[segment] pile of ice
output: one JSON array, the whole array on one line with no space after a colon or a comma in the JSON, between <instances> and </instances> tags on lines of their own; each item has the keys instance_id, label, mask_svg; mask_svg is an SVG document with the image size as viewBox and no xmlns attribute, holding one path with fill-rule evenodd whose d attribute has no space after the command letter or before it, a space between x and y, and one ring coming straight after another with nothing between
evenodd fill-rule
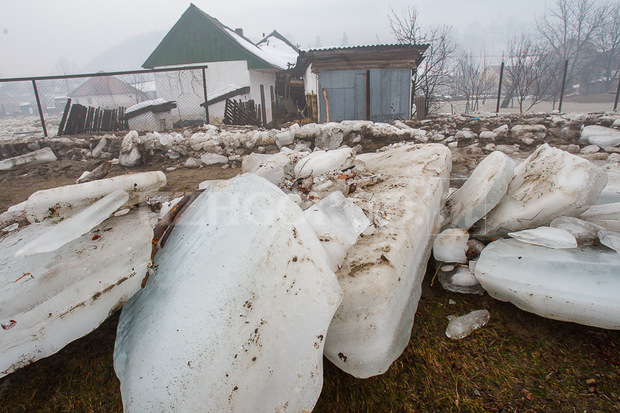
<instances>
[{"instance_id":1,"label":"pile of ice","mask_svg":"<svg viewBox=\"0 0 620 413\"><path fill-rule=\"evenodd\" d=\"M606 172L585 159L545 144L539 147L519 165L499 154L493 153L480 163L462 187L453 193L446 203L444 229L436 238L433 251L434 259L439 262L439 281L449 291L471 293L479 286L496 298L513 303L523 309L549 318L620 330L620 301L616 300L620 292L620 256L619 252L620 203L595 205L607 181ZM479 241L495 240L485 247ZM449 268L440 271L445 264Z\"/></svg>"},{"instance_id":2,"label":"pile of ice","mask_svg":"<svg viewBox=\"0 0 620 413\"><path fill-rule=\"evenodd\" d=\"M91 332L120 307L139 289L150 261L154 220L146 208L135 208L130 212L113 214L120 208L136 205L157 192L166 183L165 176L160 172L129 175L35 192L27 201L2 214L3 224L18 220L0 241L0 323L2 327L0 338L0 377L17 369L56 352L70 342ZM19 227L26 216L33 224Z\"/></svg>"}]
</instances>

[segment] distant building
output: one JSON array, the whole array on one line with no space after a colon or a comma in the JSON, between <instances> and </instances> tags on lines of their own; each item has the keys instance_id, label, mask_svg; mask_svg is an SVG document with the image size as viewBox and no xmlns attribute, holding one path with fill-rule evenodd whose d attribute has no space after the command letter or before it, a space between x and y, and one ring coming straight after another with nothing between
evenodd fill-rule
<instances>
[{"instance_id":1,"label":"distant building","mask_svg":"<svg viewBox=\"0 0 620 413\"><path fill-rule=\"evenodd\" d=\"M272 34L259 43L270 51L262 49L243 36L242 29L232 30L198 8L192 3L144 63L143 68L158 68L198 64L206 64L207 100L217 102L209 105L210 122L220 122L224 116L224 97L253 101L261 106L265 123L271 122L275 93L276 73L286 69L288 60L285 56L270 53L272 45L282 41L281 36ZM200 104L204 103L204 90L202 84L202 75L197 71L156 73L157 97L178 102L178 110L184 118L190 118L200 113Z\"/></svg>"},{"instance_id":2,"label":"distant building","mask_svg":"<svg viewBox=\"0 0 620 413\"><path fill-rule=\"evenodd\" d=\"M78 87L69 93L69 97L72 99L72 103L77 103L85 106L98 107L109 109L113 109L121 107L128 107L145 100L148 98L146 94L113 76L99 76L90 78Z\"/></svg>"}]
</instances>

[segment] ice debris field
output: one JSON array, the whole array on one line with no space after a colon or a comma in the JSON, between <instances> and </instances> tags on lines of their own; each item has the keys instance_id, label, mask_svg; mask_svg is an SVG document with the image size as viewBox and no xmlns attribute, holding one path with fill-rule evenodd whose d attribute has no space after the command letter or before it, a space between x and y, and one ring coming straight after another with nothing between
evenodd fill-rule
<instances>
[{"instance_id":1,"label":"ice debris field","mask_svg":"<svg viewBox=\"0 0 620 413\"><path fill-rule=\"evenodd\" d=\"M144 206L167 182L163 172L147 172L100 179L94 170L89 182L38 191L0 215L0 377L49 355L90 332L122 306L114 351L114 368L120 380L124 411L254 411L257 405L268 411L312 411L323 386L323 355L342 370L360 379L383 374L404 350L409 340L430 256L438 263L437 277L444 289L465 294L485 294L548 318L608 329L620 329L620 199L617 158L603 165L540 141L546 132L538 127L513 127L512 134L539 144L526 159L512 159L509 150L490 150L459 188L451 188L452 145L428 142L424 132L404 125L345 123L295 127L270 135L260 131L234 136L239 145L254 149L271 139L281 150L273 155L257 152L238 158L243 172L233 179L202 182L199 190L162 203L160 211ZM364 127L376 135L386 130L419 142L393 144L367 154L342 143ZM450 318L444 333L453 340L465 338L493 318L486 309ZM610 150L620 145L617 129L587 125L581 132L582 145ZM119 162L134 166L143 155L145 138L131 131L120 144ZM0 170L57 159L50 148L0 161ZM207 125L205 131L188 138L191 145L204 149L220 137ZM200 157L202 164L228 163L234 155L206 151ZM168 151L185 139L182 135L154 137ZM105 153L106 137L92 152ZM485 139L508 131L508 127L487 133ZM312 139L313 145L298 141Z\"/></svg>"}]
</instances>

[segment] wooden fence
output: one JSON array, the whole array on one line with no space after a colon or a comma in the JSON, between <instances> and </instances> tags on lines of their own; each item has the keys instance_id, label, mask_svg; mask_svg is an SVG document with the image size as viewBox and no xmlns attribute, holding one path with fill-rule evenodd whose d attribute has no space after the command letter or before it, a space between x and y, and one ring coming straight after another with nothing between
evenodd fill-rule
<instances>
[{"instance_id":1,"label":"wooden fence","mask_svg":"<svg viewBox=\"0 0 620 413\"><path fill-rule=\"evenodd\" d=\"M124 118L125 112L125 108L121 107L114 109L109 109L88 107L78 104L71 104L70 98L67 102L58 130L57 136L104 131L109 131L128 130L128 122Z\"/></svg>"}]
</instances>

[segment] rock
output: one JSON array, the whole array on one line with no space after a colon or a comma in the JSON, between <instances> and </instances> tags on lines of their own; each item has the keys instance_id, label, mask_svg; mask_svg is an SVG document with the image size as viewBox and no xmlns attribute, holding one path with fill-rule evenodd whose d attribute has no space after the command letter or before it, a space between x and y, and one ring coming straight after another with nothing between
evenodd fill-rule
<instances>
[{"instance_id":1,"label":"rock","mask_svg":"<svg viewBox=\"0 0 620 413\"><path fill-rule=\"evenodd\" d=\"M259 177L249 174L231 179L227 185L205 191L185 211L155 262L158 271L124 307L120 318L114 352L114 368L120 380L124 411L213 411L253 412L258 408L267 411L311 411L321 392L323 372L323 348L330 321L343 296L333 271L329 269L323 248L299 207L274 185Z\"/></svg>"},{"instance_id":2,"label":"rock","mask_svg":"<svg viewBox=\"0 0 620 413\"><path fill-rule=\"evenodd\" d=\"M120 163L123 166L134 166L139 165L141 160L142 156L139 149L140 139L137 131L130 131L124 138L121 144L121 149L119 157Z\"/></svg>"},{"instance_id":3,"label":"rock","mask_svg":"<svg viewBox=\"0 0 620 413\"><path fill-rule=\"evenodd\" d=\"M501 145L496 145L495 151L496 150L502 152L508 155L514 154L514 153L518 152L519 148L515 145L511 145L499 144Z\"/></svg>"},{"instance_id":4,"label":"rock","mask_svg":"<svg viewBox=\"0 0 620 413\"><path fill-rule=\"evenodd\" d=\"M620 130L596 125L590 125L583 128L579 141L583 143L587 142L593 145L599 146L604 149L620 145Z\"/></svg>"},{"instance_id":5,"label":"rock","mask_svg":"<svg viewBox=\"0 0 620 413\"><path fill-rule=\"evenodd\" d=\"M505 240L501 239L493 242L485 248L476 264L475 275L487 292L496 299L511 302L521 309L545 317L563 321L568 321L608 329L620 329L620 276L620 254L606 248L598 247L585 247L577 249L552 249L528 244L515 240Z\"/></svg>"},{"instance_id":6,"label":"rock","mask_svg":"<svg viewBox=\"0 0 620 413\"><path fill-rule=\"evenodd\" d=\"M599 226L591 223L574 217L559 217L551 221L550 227L562 229L570 233L575 237L576 241L579 246L594 244L598 239L597 233L603 228Z\"/></svg>"},{"instance_id":7,"label":"rock","mask_svg":"<svg viewBox=\"0 0 620 413\"><path fill-rule=\"evenodd\" d=\"M351 148L342 148L337 150L323 151L318 150L314 152L302 159L295 165L294 170L295 177L300 178L304 178L310 176L318 176L332 170L340 170L345 169L353 165L353 161L355 157Z\"/></svg>"},{"instance_id":8,"label":"rock","mask_svg":"<svg viewBox=\"0 0 620 413\"><path fill-rule=\"evenodd\" d=\"M474 170L464 185L450 196L446 202L446 206L450 214L446 222L462 229L468 229L496 206L503 197L513 176L516 162L502 152L496 151L488 155Z\"/></svg>"},{"instance_id":9,"label":"rock","mask_svg":"<svg viewBox=\"0 0 620 413\"><path fill-rule=\"evenodd\" d=\"M476 138L477 135L474 133L468 130L463 130L456 132L455 136L454 134L455 139L459 140L460 139L472 139Z\"/></svg>"},{"instance_id":10,"label":"rock","mask_svg":"<svg viewBox=\"0 0 620 413\"><path fill-rule=\"evenodd\" d=\"M507 233L507 235L517 240L534 245L543 246L549 248L561 249L570 248L577 248L577 242L575 237L568 231L559 228L549 227L538 227L538 228Z\"/></svg>"},{"instance_id":11,"label":"rock","mask_svg":"<svg viewBox=\"0 0 620 413\"><path fill-rule=\"evenodd\" d=\"M202 155L201 155L200 159L202 163L208 166L226 164L228 163L228 158L225 156L217 154L211 153L206 153Z\"/></svg>"},{"instance_id":12,"label":"rock","mask_svg":"<svg viewBox=\"0 0 620 413\"><path fill-rule=\"evenodd\" d=\"M502 236L510 232L547 225L555 218L562 216L577 216L594 204L607 180L605 173L588 161L580 157L543 144L522 163L515 168L513 178L509 185L506 195L487 217L476 225L476 232L489 237Z\"/></svg>"},{"instance_id":13,"label":"rock","mask_svg":"<svg viewBox=\"0 0 620 413\"><path fill-rule=\"evenodd\" d=\"M469 235L466 230L455 228L450 228L443 231L436 236L433 245L433 255L436 261L452 263L467 263L466 251L469 249L467 244L469 237Z\"/></svg>"},{"instance_id":14,"label":"rock","mask_svg":"<svg viewBox=\"0 0 620 413\"><path fill-rule=\"evenodd\" d=\"M374 225L374 234L362 237L350 248L342 266L337 275L344 292L344 299L333 320L328 332L325 353L326 357L340 368L357 377L368 377L384 373L408 344L434 234L440 223L440 210L447 194L452 155L444 145L430 144L419 146L407 144L381 152L359 155L358 159L364 162L369 173L381 173L382 180L364 190L372 204L366 204L366 209L378 204L384 212L375 215L384 216L382 225Z\"/></svg>"},{"instance_id":15,"label":"rock","mask_svg":"<svg viewBox=\"0 0 620 413\"><path fill-rule=\"evenodd\" d=\"M445 332L446 336L454 340L465 338L477 329L478 329L485 325L490 319L490 313L485 309L473 311L465 315L459 317L451 316L448 317L449 321L448 326Z\"/></svg>"},{"instance_id":16,"label":"rock","mask_svg":"<svg viewBox=\"0 0 620 413\"><path fill-rule=\"evenodd\" d=\"M53 162L58 159L50 147L46 147L41 149L22 155L6 159L0 161L0 170L9 170L21 165L25 165L27 164L31 166Z\"/></svg>"},{"instance_id":17,"label":"rock","mask_svg":"<svg viewBox=\"0 0 620 413\"><path fill-rule=\"evenodd\" d=\"M18 258L13 258L17 250L40 235L40 226L29 225L9 235L0 242L0 279L3 287L0 293L0 323L11 328L2 330L0 337L0 377L10 373L35 361L53 354L69 343L91 332L119 308L139 289L150 259L153 231L149 221L149 213L137 212L118 218L110 218L94 229L54 251Z\"/></svg>"},{"instance_id":18,"label":"rock","mask_svg":"<svg viewBox=\"0 0 620 413\"><path fill-rule=\"evenodd\" d=\"M153 195L166 184L166 177L162 171L140 173L124 175L85 183L63 186L35 192L29 197L24 206L24 210L29 221L34 223L45 220L49 223L57 222L72 215L101 198L119 189L126 191L130 196L128 204L133 205L146 201L148 197Z\"/></svg>"}]
</instances>

